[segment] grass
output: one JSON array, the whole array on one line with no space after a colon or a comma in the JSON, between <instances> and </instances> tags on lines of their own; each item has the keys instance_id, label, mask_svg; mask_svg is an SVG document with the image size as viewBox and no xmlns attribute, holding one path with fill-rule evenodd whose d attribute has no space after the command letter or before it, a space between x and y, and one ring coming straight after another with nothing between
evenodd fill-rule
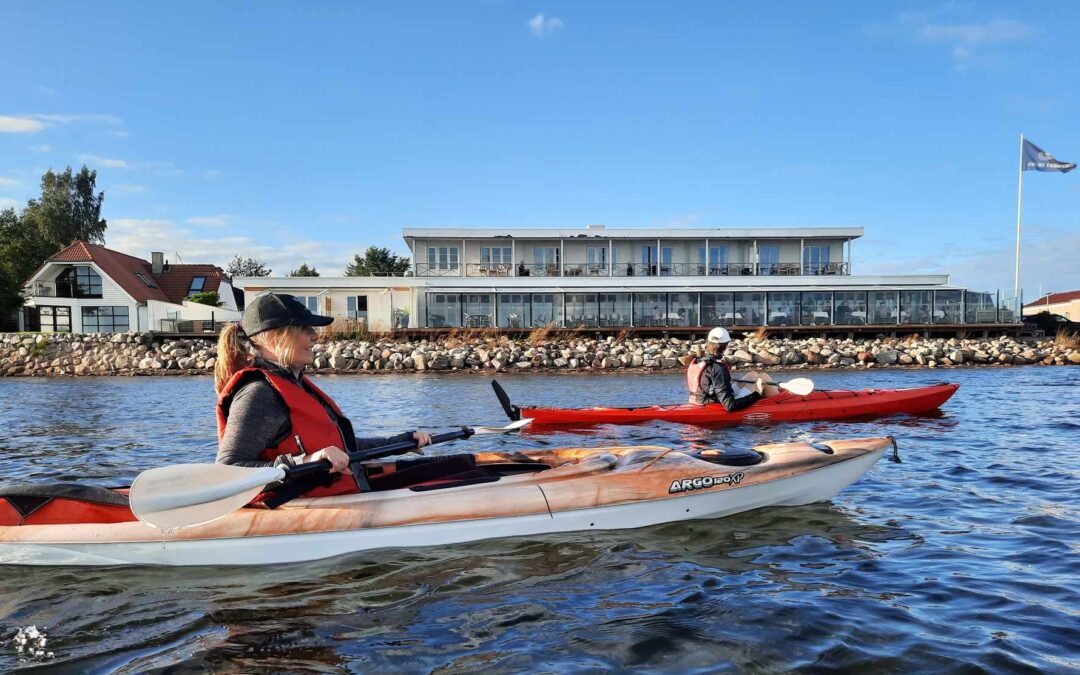
<instances>
[{"instance_id":1,"label":"grass","mask_svg":"<svg viewBox=\"0 0 1080 675\"><path fill-rule=\"evenodd\" d=\"M768 339L768 328L765 326L760 326L754 333L752 339L759 341L763 341Z\"/></svg>"},{"instance_id":2,"label":"grass","mask_svg":"<svg viewBox=\"0 0 1080 675\"><path fill-rule=\"evenodd\" d=\"M1054 346L1059 349L1069 349L1076 350L1080 349L1080 337L1077 333L1066 330L1059 330L1055 336L1054 341Z\"/></svg>"}]
</instances>

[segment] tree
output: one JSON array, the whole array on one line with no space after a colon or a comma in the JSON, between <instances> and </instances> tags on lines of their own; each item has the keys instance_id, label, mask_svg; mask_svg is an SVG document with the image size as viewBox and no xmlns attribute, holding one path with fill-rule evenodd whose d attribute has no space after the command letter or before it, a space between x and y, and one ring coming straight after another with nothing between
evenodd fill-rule
<instances>
[{"instance_id":1,"label":"tree","mask_svg":"<svg viewBox=\"0 0 1080 675\"><path fill-rule=\"evenodd\" d=\"M320 275L315 267L309 267L303 262L300 267L290 272L288 276L293 277L319 277Z\"/></svg>"},{"instance_id":2,"label":"tree","mask_svg":"<svg viewBox=\"0 0 1080 675\"><path fill-rule=\"evenodd\" d=\"M187 299L192 302L216 307L220 307L224 304L220 299L218 292L214 291L206 291L192 294Z\"/></svg>"},{"instance_id":3,"label":"tree","mask_svg":"<svg viewBox=\"0 0 1080 675\"><path fill-rule=\"evenodd\" d=\"M270 276L272 270L266 266L266 264L253 258L243 258L237 253L231 262L227 266L226 273L231 277L263 277Z\"/></svg>"},{"instance_id":4,"label":"tree","mask_svg":"<svg viewBox=\"0 0 1080 675\"><path fill-rule=\"evenodd\" d=\"M91 171L84 165L78 174L74 174L70 166L60 174L49 169L42 177L40 198L30 200L21 215L24 226L39 237L44 248L48 250L47 256L79 240L103 245L107 223L101 216L104 193L100 192L95 195L96 183L96 171Z\"/></svg>"},{"instance_id":5,"label":"tree","mask_svg":"<svg viewBox=\"0 0 1080 675\"><path fill-rule=\"evenodd\" d=\"M345 276L400 276L406 273L411 267L410 259L406 256L399 256L393 253L387 248L381 248L372 246L367 248L363 255L355 254L353 262L346 265Z\"/></svg>"}]
</instances>

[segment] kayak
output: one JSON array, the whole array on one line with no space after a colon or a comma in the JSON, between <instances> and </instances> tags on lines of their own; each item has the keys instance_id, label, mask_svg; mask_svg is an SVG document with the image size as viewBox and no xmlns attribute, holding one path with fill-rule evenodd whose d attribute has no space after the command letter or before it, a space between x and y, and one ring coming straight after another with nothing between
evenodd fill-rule
<instances>
[{"instance_id":1,"label":"kayak","mask_svg":"<svg viewBox=\"0 0 1080 675\"><path fill-rule=\"evenodd\" d=\"M899 461L892 437L772 444L744 450L679 450L658 446L578 448L497 453L459 454L365 464L372 492L295 500L273 510L254 502L208 523L166 532L134 519L124 490L65 484L0 488L0 565L244 565L300 562L380 548L444 545L493 538L591 530L618 530L691 519L720 517L768 506L796 506L830 499L865 473L892 447L894 460Z\"/></svg>"},{"instance_id":2,"label":"kayak","mask_svg":"<svg viewBox=\"0 0 1080 675\"><path fill-rule=\"evenodd\" d=\"M702 405L682 404L630 407L555 408L507 405L504 394L499 396L511 418L532 419L532 425L566 425L621 424L656 420L696 424L721 425L809 421L883 416L902 413L921 414L935 411L957 391L959 384L943 383L924 387L900 389L832 390L817 390L804 397L785 391L761 400L748 407L735 412L727 412L720 403Z\"/></svg>"}]
</instances>

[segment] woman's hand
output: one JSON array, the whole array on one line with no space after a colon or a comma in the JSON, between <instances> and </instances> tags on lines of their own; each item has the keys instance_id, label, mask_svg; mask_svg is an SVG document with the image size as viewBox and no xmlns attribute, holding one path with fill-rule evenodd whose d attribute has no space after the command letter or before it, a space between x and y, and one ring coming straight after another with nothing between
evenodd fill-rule
<instances>
[{"instance_id":1,"label":"woman's hand","mask_svg":"<svg viewBox=\"0 0 1080 675\"><path fill-rule=\"evenodd\" d=\"M417 445L417 450L427 445L431 445L431 435L426 432L418 431L413 433L412 437L416 441Z\"/></svg>"},{"instance_id":2,"label":"woman's hand","mask_svg":"<svg viewBox=\"0 0 1080 675\"><path fill-rule=\"evenodd\" d=\"M332 467L331 471L335 473L341 473L345 474L350 473L349 465L350 465L349 455L341 449L335 446L330 446L305 457L304 463L316 462L323 459L330 461Z\"/></svg>"}]
</instances>

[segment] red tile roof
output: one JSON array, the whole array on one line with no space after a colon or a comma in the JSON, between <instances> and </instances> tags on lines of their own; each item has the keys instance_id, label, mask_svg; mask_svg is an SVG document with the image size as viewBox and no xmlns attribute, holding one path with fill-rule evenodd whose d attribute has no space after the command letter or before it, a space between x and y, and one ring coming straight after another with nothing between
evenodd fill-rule
<instances>
[{"instance_id":1,"label":"red tile roof","mask_svg":"<svg viewBox=\"0 0 1080 675\"><path fill-rule=\"evenodd\" d=\"M1050 294L1030 303L1026 304L1025 307L1029 308L1041 306L1049 304L1055 304L1068 302L1074 300L1080 299L1080 290L1076 291L1064 292Z\"/></svg>"},{"instance_id":2,"label":"red tile roof","mask_svg":"<svg viewBox=\"0 0 1080 675\"><path fill-rule=\"evenodd\" d=\"M205 277L203 292L218 291L222 279L229 279L219 267L208 264L189 264L169 265L167 271L153 276L151 262L100 246L82 241L77 241L49 258L46 262L93 262L119 286L139 302L155 299L179 304L186 298L193 278L200 276ZM137 274L141 275L152 283L153 288L142 281Z\"/></svg>"}]
</instances>

